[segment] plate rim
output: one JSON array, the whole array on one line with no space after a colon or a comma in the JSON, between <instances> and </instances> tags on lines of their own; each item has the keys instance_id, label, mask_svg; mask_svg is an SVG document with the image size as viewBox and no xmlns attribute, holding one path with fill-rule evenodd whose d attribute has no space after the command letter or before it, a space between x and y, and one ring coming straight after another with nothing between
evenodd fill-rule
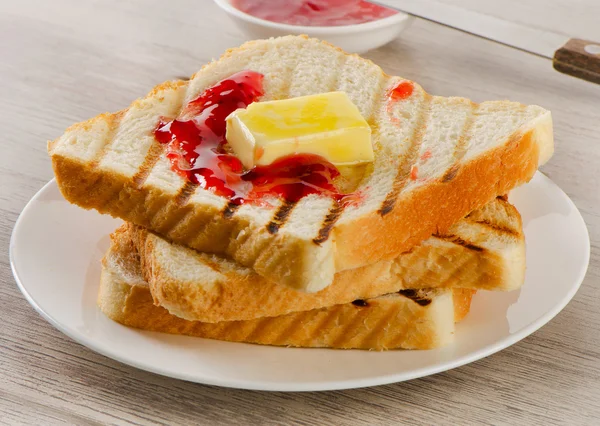
<instances>
[{"instance_id":1,"label":"plate rim","mask_svg":"<svg viewBox=\"0 0 600 426\"><path fill-rule=\"evenodd\" d=\"M578 291L588 271L591 251L589 230L577 206L561 188L542 172L538 171L534 177L539 176L545 183L555 187L558 191L557 195L573 207L576 213L576 218L582 225L586 248L583 265L574 284L562 299L550 310L539 318L517 332L474 351L450 361L440 363L434 366L423 367L409 372L393 373L357 379L351 379L322 382L274 382L266 380L230 379L215 379L171 371L156 365L137 361L121 355L119 351L98 345L84 334L70 331L40 307L27 290L17 270L14 247L21 223L28 212L39 198L53 185L58 187L54 178L37 191L24 207L14 224L9 244L9 260L14 278L20 291L31 306L50 324L69 338L95 352L135 368L168 377L206 385L248 390L293 392L326 391L353 389L397 383L436 374L463 366L479 360L501 351L527 337L549 322L566 307ZM127 327L117 323L121 327ZM146 333L152 332L141 330Z\"/></svg>"}]
</instances>

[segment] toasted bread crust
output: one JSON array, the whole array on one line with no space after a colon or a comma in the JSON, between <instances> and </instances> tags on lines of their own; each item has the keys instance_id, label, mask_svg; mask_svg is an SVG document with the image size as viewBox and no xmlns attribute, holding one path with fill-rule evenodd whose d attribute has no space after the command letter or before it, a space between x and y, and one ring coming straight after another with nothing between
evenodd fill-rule
<instances>
[{"instance_id":1,"label":"toasted bread crust","mask_svg":"<svg viewBox=\"0 0 600 426\"><path fill-rule=\"evenodd\" d=\"M395 210L384 216L373 213L351 224L340 225L334 232L338 270L343 271L382 260L394 258L396 254L408 251L433 233L445 233L452 224L474 209L483 205L495 196L500 196L519 183L527 182L533 175L537 167L537 145L534 141L534 132L530 131L524 136L513 140L516 149L505 149L471 162L460 170L452 181L433 183L424 187L411 197L403 201L409 207ZM67 200L84 208L97 210L142 226L157 230L179 244L186 245L201 251L207 248L206 241L212 241L211 249L219 248L218 242L227 238L248 223L223 222L223 226L214 226L209 238L199 239L197 234L181 232L168 232L186 216L189 229L202 229L195 222L207 223L221 213L207 208L195 208L191 205L177 206L169 195L147 187L137 188L131 180L123 175L98 170L88 163L83 163L68 157L53 154L52 163L59 187ZM302 258L303 245L286 245L285 256ZM479 182L496 182L495 186L479 190L482 195L475 198L467 196ZM162 217L149 214L144 206L170 206L162 212ZM266 258L262 269L256 262L242 262L260 272L264 276L271 275L265 270ZM304 266L299 261L289 273L301 275ZM445 209L440 214L436 207L441 199L447 200ZM505 173L497 175L498 163L503 164ZM372 238L355 238L356 235L368 235ZM426 232L421 224L425 222L429 224ZM528 165L522 168L524 160Z\"/></svg>"},{"instance_id":2,"label":"toasted bread crust","mask_svg":"<svg viewBox=\"0 0 600 426\"><path fill-rule=\"evenodd\" d=\"M428 291L424 292L430 299L430 303L424 304L402 295L386 296L368 300L360 304L345 304L272 318L216 323L205 323L184 320L171 314L164 308L154 305L148 287L143 285L132 285L119 279L119 275L110 270L105 264L102 271L98 304L103 313L113 320L125 325L146 330L236 342L243 342L281 346L381 350L400 348L409 349L429 349L442 346L452 341L454 330L453 322L462 320L469 310L474 290L454 289L451 296L448 290Z\"/></svg>"},{"instance_id":3,"label":"toasted bread crust","mask_svg":"<svg viewBox=\"0 0 600 426\"><path fill-rule=\"evenodd\" d=\"M400 253L406 252L433 234L446 234L451 226L472 211L482 207L491 200L509 192L513 188L529 181L538 169L539 145L536 140L536 129L532 129L522 134L516 134L503 146L463 165L450 180L444 181L443 177L414 191L406 197L401 197L397 202L404 204L401 209L392 209L389 214L383 215L374 212L350 224L342 224L335 229L335 238L337 243L336 264L342 270L396 257ZM377 243L373 243L370 238L356 238L357 234L377 236ZM440 205L444 206L440 211Z\"/></svg>"},{"instance_id":4,"label":"toasted bread crust","mask_svg":"<svg viewBox=\"0 0 600 426\"><path fill-rule=\"evenodd\" d=\"M303 293L266 280L250 270L228 261L173 245L142 228L125 224L111 236L115 243L133 245L140 255L143 276L149 285L156 304L164 307L177 316L191 320L210 322L241 320L278 315L347 303L359 299L366 299L408 288L465 288L495 290L513 290L523 284L525 268L525 246L520 215L515 208L506 201L499 199L476 211L449 229L448 234L433 237L392 261L381 261L365 267L343 271L337 274L332 285L316 293ZM193 279L180 277L177 259L194 272ZM206 270L219 276L209 281Z\"/></svg>"},{"instance_id":5,"label":"toasted bread crust","mask_svg":"<svg viewBox=\"0 0 600 426\"><path fill-rule=\"evenodd\" d=\"M539 164L547 160L552 153L550 113L546 112L518 130L495 149L466 162L451 173L425 183L408 194L402 193L385 206L377 206L354 220L331 223L326 233L307 237L289 233L270 234L265 227L237 214L225 215L221 206L189 202L185 196L169 194L145 183L140 170L131 175L107 168L99 168L97 160L82 159L58 148L60 141L50 142L49 148L59 188L67 200L88 209L93 208L155 231L173 241L201 251L225 254L270 280L297 289L314 292L332 283L334 272L355 268L381 260L393 258L406 251L436 232L443 232L469 212L530 179ZM128 110L145 107L152 102L161 103L168 94L188 88L191 83L183 82L177 83L169 82L156 87L147 98L134 102ZM253 42L227 52L222 59L246 52L265 43ZM99 118L112 126L125 112L114 115L105 115ZM389 81L390 77L379 70L378 81L381 90ZM92 126L97 118L75 126L71 131ZM149 147L147 158L154 158L155 152ZM415 84L415 91L426 94ZM214 62L202 68L208 71ZM178 97L178 102L183 102L183 95ZM68 144L68 136L62 143Z\"/></svg>"}]
</instances>

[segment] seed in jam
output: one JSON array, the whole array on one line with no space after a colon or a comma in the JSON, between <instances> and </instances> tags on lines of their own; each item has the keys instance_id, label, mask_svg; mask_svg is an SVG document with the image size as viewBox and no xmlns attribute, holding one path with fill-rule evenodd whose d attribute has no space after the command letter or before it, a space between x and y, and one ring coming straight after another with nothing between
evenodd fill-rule
<instances>
[{"instance_id":1,"label":"seed in jam","mask_svg":"<svg viewBox=\"0 0 600 426\"><path fill-rule=\"evenodd\" d=\"M225 137L227 116L237 109L247 107L250 103L255 102L264 94L262 85L263 75L252 71L243 71L219 82L188 103L177 119L168 121L162 120L153 132L157 141L167 145L166 155L175 171L203 188L230 199L231 203L240 204L249 201L257 202L269 196L276 196L293 203L310 194L322 194L342 202L345 196L339 193L333 183L339 172L335 166L320 156L309 154L297 154L281 158L266 166L258 166L245 172L239 159L227 151L227 141Z\"/></svg>"}]
</instances>

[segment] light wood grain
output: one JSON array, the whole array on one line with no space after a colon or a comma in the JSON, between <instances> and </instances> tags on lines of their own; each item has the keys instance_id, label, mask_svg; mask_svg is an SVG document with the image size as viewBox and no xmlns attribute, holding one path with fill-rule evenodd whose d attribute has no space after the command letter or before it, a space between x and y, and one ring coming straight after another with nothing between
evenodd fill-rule
<instances>
[{"instance_id":1,"label":"light wood grain","mask_svg":"<svg viewBox=\"0 0 600 426\"><path fill-rule=\"evenodd\" d=\"M600 2L592 0L578 0L574 1L562 0L525 1L515 0L494 1L468 0L434 0L440 2L450 4L469 10L475 11L499 18L526 25L538 29L557 32L569 37L583 38L600 41L600 27L597 20L600 15ZM400 3L404 0L392 0Z\"/></svg>"},{"instance_id":2,"label":"light wood grain","mask_svg":"<svg viewBox=\"0 0 600 426\"><path fill-rule=\"evenodd\" d=\"M49 325L31 308L17 290L8 261L8 244L13 224L27 200L53 176L45 147L46 140L56 137L70 124L105 111L119 110L159 81L195 72L203 63L244 40L244 36L207 0L160 1L156 0L51 1L0 2L0 126L2 130L0 164L0 396L0 424L306 424L388 424L400 422L412 424L597 424L600 417L600 195L598 183L600 160L600 87L555 72L548 61L431 23L418 20L398 41L367 55L392 73L418 80L431 94L468 96L477 101L502 97L541 105L553 111L557 152L544 171L577 203L589 227L592 244L592 259L586 280L573 301L547 326L513 347L479 362L445 373L405 383L349 391L295 394L254 392L216 388L174 380L128 367L76 344ZM598 20L583 12L564 15L564 30L571 35L593 39ZM550 20L558 18L559 0L552 0L533 17L541 26L545 12ZM488 13L508 13L489 2ZM460 1L463 5L474 6L476 2Z\"/></svg>"}]
</instances>

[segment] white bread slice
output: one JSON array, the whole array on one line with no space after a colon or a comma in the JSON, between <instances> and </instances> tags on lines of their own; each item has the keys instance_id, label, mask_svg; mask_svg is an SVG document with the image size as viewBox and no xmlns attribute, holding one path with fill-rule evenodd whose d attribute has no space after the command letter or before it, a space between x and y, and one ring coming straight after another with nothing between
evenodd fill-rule
<instances>
[{"instance_id":1,"label":"white bread slice","mask_svg":"<svg viewBox=\"0 0 600 426\"><path fill-rule=\"evenodd\" d=\"M494 290L512 290L520 287L524 280L525 266L525 245L520 216L515 208L503 199L498 199L471 214L451 227L447 235L432 237L412 250L391 261L384 261L336 274L333 284L316 293L304 293L265 280L250 269L216 255L201 253L167 241L137 226L125 225L112 235L113 240L126 240L140 255L143 275L149 284L155 303L165 308L171 313L182 318L207 322L242 320L283 315L288 313L348 303L358 299L367 299L404 289L443 288L464 288Z\"/></svg>"},{"instance_id":2,"label":"white bread slice","mask_svg":"<svg viewBox=\"0 0 600 426\"><path fill-rule=\"evenodd\" d=\"M349 55L326 43L300 36L287 37L249 42L205 66L188 81L167 82L156 87L146 98L136 101L127 109L115 114L105 114L68 128L66 133L48 146L59 188L67 200L87 209L93 208L150 229L176 242L201 251L224 254L272 281L300 290L315 292L332 283L335 272L355 268L398 256L435 233L446 234L450 226L470 212L530 179L539 165L547 161L553 151L551 113L540 107L505 101L476 104L466 99L430 96L415 82L412 95L405 100L390 102L388 92L405 79L386 75L377 65L356 55ZM314 195L302 199L292 208L276 199L272 208L247 204L233 211L226 199L190 184L171 170L162 146L151 135L161 117L176 118L185 104L219 81L245 68L264 74L265 101L337 90L346 92L372 127L375 161L365 169L357 190L361 200L358 205L342 208L330 198Z\"/></svg>"},{"instance_id":3,"label":"white bread slice","mask_svg":"<svg viewBox=\"0 0 600 426\"><path fill-rule=\"evenodd\" d=\"M453 340L455 328L454 323L461 320L468 313L474 290L462 289L426 289L385 295L377 298L302 312L298 312L279 317L215 323L207 323L188 321L169 314L167 310L154 304L147 284L142 278L138 259L125 241L113 238L113 244L104 258L98 300L98 304L103 313L113 320L125 325L145 330L187 335L221 340L283 346L381 350L398 348L411 349L429 349L446 345Z\"/></svg>"}]
</instances>

